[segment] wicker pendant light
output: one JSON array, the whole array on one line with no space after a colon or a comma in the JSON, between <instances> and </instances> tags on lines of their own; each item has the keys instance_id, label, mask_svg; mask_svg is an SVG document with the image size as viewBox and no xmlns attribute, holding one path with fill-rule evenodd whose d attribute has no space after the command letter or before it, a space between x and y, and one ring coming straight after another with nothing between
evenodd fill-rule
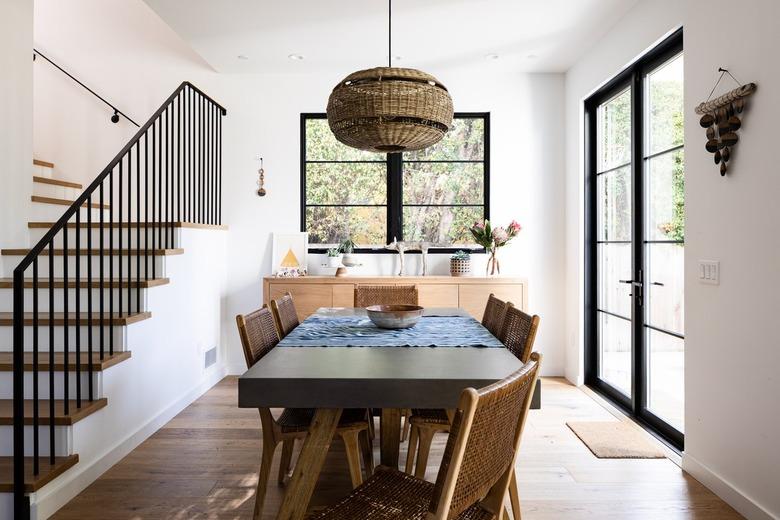
<instances>
[{"instance_id":1,"label":"wicker pendant light","mask_svg":"<svg viewBox=\"0 0 780 520\"><path fill-rule=\"evenodd\" d=\"M341 81L333 90L328 100L327 115L330 128L339 141L354 148L375 152L400 152L424 149L438 142L450 128L453 116L453 104L447 89L434 76L415 69L391 67L390 61L387 67L380 67L354 72ZM389 37L389 62L392 58L391 37ZM389 0L389 28L391 28L391 0Z\"/></svg>"}]
</instances>

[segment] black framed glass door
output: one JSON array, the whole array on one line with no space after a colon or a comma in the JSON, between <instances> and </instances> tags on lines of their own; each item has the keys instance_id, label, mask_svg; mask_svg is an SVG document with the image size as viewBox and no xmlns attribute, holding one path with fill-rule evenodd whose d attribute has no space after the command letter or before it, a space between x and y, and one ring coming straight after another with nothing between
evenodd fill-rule
<instances>
[{"instance_id":1,"label":"black framed glass door","mask_svg":"<svg viewBox=\"0 0 780 520\"><path fill-rule=\"evenodd\" d=\"M684 320L683 297L684 218L683 78L682 32L679 30L585 101L586 127L586 305L585 314L586 382L679 449L684 445Z\"/></svg>"}]
</instances>

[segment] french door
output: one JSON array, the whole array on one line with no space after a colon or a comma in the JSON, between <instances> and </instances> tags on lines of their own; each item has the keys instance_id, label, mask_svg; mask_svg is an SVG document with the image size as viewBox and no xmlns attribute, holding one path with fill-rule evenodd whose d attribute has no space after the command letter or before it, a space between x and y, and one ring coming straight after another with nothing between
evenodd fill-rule
<instances>
[{"instance_id":1,"label":"french door","mask_svg":"<svg viewBox=\"0 0 780 520\"><path fill-rule=\"evenodd\" d=\"M679 449L684 447L684 310L683 306L684 212L683 73L682 32L678 31L626 70L586 101L586 324L586 382Z\"/></svg>"}]
</instances>

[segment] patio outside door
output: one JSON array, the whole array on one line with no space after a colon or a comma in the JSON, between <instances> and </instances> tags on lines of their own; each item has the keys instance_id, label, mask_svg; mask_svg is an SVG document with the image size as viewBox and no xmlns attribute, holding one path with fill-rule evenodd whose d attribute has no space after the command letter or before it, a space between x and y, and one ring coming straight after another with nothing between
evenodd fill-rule
<instances>
[{"instance_id":1,"label":"patio outside door","mask_svg":"<svg viewBox=\"0 0 780 520\"><path fill-rule=\"evenodd\" d=\"M668 39L586 101L587 166L586 201L586 382L612 400L679 449L683 448L684 416L684 315L683 302L684 216L683 71L682 35L680 31Z\"/></svg>"}]
</instances>

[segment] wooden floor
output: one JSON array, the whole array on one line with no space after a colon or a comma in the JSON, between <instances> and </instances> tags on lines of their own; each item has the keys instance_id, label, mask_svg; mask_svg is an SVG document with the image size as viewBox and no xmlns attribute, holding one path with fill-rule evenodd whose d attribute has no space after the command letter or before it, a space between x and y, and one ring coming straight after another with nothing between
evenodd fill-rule
<instances>
[{"instance_id":1,"label":"wooden floor","mask_svg":"<svg viewBox=\"0 0 780 520\"><path fill-rule=\"evenodd\" d=\"M237 386L235 378L226 378L176 417L59 511L53 518L62 519L251 518L257 472L260 462L260 420L256 411L237 408ZM742 518L737 513L668 459L644 460L597 460L564 424L568 420L610 420L614 416L586 393L561 380L546 378L543 382L543 410L531 412L517 467L524 520L539 519L559 520L578 519L723 519ZM349 478L341 441L335 440L311 505L322 507L350 490ZM283 491L273 480L269 487L264 518L273 519ZM446 438L441 434L434 443L427 479L434 480ZM405 443L402 447L401 461L405 460ZM274 460L278 465L279 449ZM378 461L378 443L375 452Z\"/></svg>"}]
</instances>

